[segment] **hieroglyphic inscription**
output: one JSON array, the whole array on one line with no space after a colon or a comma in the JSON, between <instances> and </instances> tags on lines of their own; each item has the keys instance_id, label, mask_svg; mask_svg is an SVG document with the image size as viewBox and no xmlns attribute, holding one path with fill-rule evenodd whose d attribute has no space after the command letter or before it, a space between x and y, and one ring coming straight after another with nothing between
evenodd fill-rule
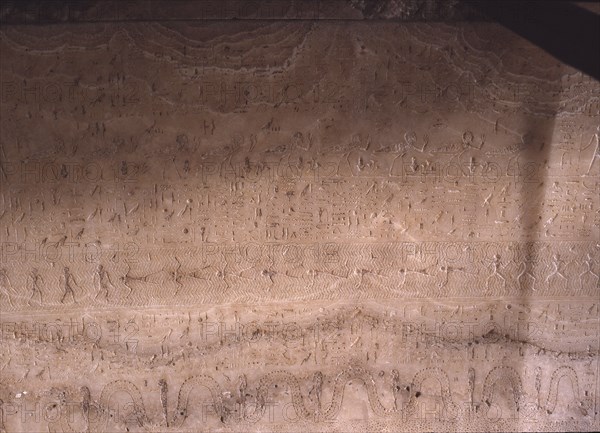
<instances>
[{"instance_id":1,"label":"hieroglyphic inscription","mask_svg":"<svg viewBox=\"0 0 600 433\"><path fill-rule=\"evenodd\" d=\"M119 6L45 6L10 4L1 7L0 148L0 431L494 431L599 430L600 158L600 84L500 26L446 2L392 1L372 10L363 2L272 2L175 2L166 9L161 2L119 2Z\"/></svg>"}]
</instances>

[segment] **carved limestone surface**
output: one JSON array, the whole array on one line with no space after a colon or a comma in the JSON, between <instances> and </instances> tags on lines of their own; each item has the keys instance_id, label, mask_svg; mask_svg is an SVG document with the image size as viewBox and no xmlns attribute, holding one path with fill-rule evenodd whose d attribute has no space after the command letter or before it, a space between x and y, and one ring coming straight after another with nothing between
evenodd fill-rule
<instances>
[{"instance_id":1,"label":"carved limestone surface","mask_svg":"<svg viewBox=\"0 0 600 433\"><path fill-rule=\"evenodd\" d=\"M600 83L507 29L454 1L206 1L199 2L7 2L0 7L0 432L85 432L600 431Z\"/></svg>"}]
</instances>

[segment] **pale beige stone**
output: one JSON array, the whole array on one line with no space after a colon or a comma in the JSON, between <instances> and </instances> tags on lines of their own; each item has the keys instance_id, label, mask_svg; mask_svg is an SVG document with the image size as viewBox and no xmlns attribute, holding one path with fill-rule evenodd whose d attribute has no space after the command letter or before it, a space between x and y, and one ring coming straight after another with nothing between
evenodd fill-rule
<instances>
[{"instance_id":1,"label":"pale beige stone","mask_svg":"<svg viewBox=\"0 0 600 433\"><path fill-rule=\"evenodd\" d=\"M332 431L497 431L598 430L600 220L599 83L496 24L481 21L443 22L343 21L367 16L360 1L320 10L252 10L234 1L230 10L208 8L199 11L184 4L142 12L122 5L104 22L77 15L82 22L42 26L13 24L35 16L12 8L1 31L1 272L0 431ZM408 3L390 2L374 15L412 17ZM126 22L137 12L160 18L150 22ZM167 21L197 13L206 21ZM315 17L343 20L278 20ZM209 21L233 17L259 20Z\"/></svg>"}]
</instances>

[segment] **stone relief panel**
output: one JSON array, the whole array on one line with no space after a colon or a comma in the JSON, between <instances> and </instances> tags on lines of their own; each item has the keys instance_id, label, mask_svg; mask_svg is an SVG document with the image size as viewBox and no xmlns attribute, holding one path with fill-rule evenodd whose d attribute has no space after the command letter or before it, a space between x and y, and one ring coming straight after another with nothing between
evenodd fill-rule
<instances>
[{"instance_id":1,"label":"stone relief panel","mask_svg":"<svg viewBox=\"0 0 600 433\"><path fill-rule=\"evenodd\" d=\"M381 9L367 10L362 2L268 2L270 7L231 1L150 5L144 12L132 2L83 10L73 5L42 10L12 2L2 8L0 170L0 431L176 431L587 431L600 429L599 335L600 251L600 84L505 29L458 8L451 13L437 2L386 2ZM391 15L401 20L365 20Z\"/></svg>"}]
</instances>

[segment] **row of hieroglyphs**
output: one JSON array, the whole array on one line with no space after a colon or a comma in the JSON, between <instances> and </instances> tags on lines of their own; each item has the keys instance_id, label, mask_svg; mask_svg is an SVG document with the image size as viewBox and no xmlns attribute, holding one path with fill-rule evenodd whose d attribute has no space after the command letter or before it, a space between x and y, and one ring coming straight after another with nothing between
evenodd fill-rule
<instances>
[{"instance_id":1,"label":"row of hieroglyphs","mask_svg":"<svg viewBox=\"0 0 600 433\"><path fill-rule=\"evenodd\" d=\"M415 241L523 241L538 239L542 241L574 241L596 238L600 224L600 213L596 202L597 190L593 188L576 190L568 183L555 182L543 205L529 199L530 193L511 183L502 186L474 187L467 190L419 187L399 189L388 183L367 180L355 182L342 181L318 187L309 183L286 184L252 194L239 192L223 195L211 188L193 187L183 195L178 185L168 185L162 192L120 187L115 188L97 187L93 195L82 200L78 190L64 191L55 195L38 191L25 198L23 189L11 189L4 194L3 219L6 223L2 241L30 249L48 248L60 241L91 243L109 243L98 234L106 236L117 232L127 236L119 239L122 245L128 242L154 244L216 242L220 243L293 241L308 242L322 241L323 237L330 241ZM574 195L563 200L559 195L568 191ZM442 207L432 212L426 203ZM338 200L328 200L326 192L333 194ZM307 193L312 188L321 190L316 194ZM65 225L64 217L69 217L71 224ZM246 211L236 219L234 213ZM355 191L352 200L347 191ZM542 192L538 186L532 194ZM282 196L290 197L286 204ZM92 225L101 230L89 230Z\"/></svg>"},{"instance_id":2,"label":"row of hieroglyphs","mask_svg":"<svg viewBox=\"0 0 600 433\"><path fill-rule=\"evenodd\" d=\"M120 312L88 313L83 320L72 314L50 322L17 316L2 323L2 343L7 349L0 357L4 372L1 388L5 421L12 423L77 423L89 417L92 429L104 430L111 413L125 423L169 424L172 428L214 421L217 425L270 421L270 411L288 404L285 422L304 420L320 423L342 418L341 407L353 393L361 394L375 416L410 422L423 416L451 421L466 419L484 424L506 418L557 422L574 415L580 427L594 418L594 400L597 393L597 343L598 303L563 302L486 302L441 304L426 302L404 303L403 309L382 314L367 309L347 308L313 317L302 307L283 308L265 321L265 306L250 314L242 311L171 312ZM158 377L127 378L134 371L155 371ZM89 376L121 378L101 388L108 380L89 383ZM77 385L63 386L68 377L86 385L79 394ZM177 416L167 409L172 400L177 400ZM417 411L415 403L429 402Z\"/></svg>"},{"instance_id":3,"label":"row of hieroglyphs","mask_svg":"<svg viewBox=\"0 0 600 433\"><path fill-rule=\"evenodd\" d=\"M209 118L199 122L190 131L174 130L161 120L145 127L138 136L124 136L103 122L92 124L65 142L65 137L45 138L43 150L28 149L27 136L13 136L18 145L8 147L5 143L1 149L3 179L10 184L47 184L58 186L133 183L150 179L148 170L159 168L150 161L130 159L136 154L149 149L160 162L161 183L184 181L211 182L235 181L260 184L276 181L324 181L336 179L371 178L412 185L418 183L471 185L513 182L534 183L548 176L571 176L592 182L598 176L600 144L598 130L588 131L574 122L562 121L552 137L553 143L546 160L539 161L541 140L530 132L509 131L508 125L496 124L485 128L478 136L471 130L457 132L449 124L437 123L424 132L389 124L384 131L365 130L361 132L337 131L339 122L331 118L322 119L319 126L307 131L293 131L286 128L283 116L269 117L262 115L264 122L255 133L239 132L232 134ZM79 147L86 145L97 158L84 160L77 152ZM151 150L152 142L162 141L166 147ZM125 150L129 150L127 158L119 161L119 155Z\"/></svg>"},{"instance_id":4,"label":"row of hieroglyphs","mask_svg":"<svg viewBox=\"0 0 600 433\"><path fill-rule=\"evenodd\" d=\"M518 150L506 149L507 155L500 157L483 153L475 155L467 153L467 149L452 149L439 159L434 153L424 156L399 148L389 153L389 148L375 152L354 148L341 149L332 155L321 155L309 152L293 154L285 143L279 145L281 149L260 159L242 149L232 150L230 154L207 158L202 155L191 155L186 158L156 158L166 165L160 171L160 190L169 185L192 180L206 186L215 182L228 182L251 185L267 186L277 180L284 182L304 182L323 183L337 181L356 181L362 179L371 179L393 184L398 187L407 186L416 186L420 183L434 185L454 185L464 187L475 185L488 186L504 185L511 182L536 183L546 176L557 177L571 175L567 180L572 188L585 181L587 188L592 189L597 176L599 152L597 145L589 151L563 149L558 152L552 166L545 166L540 162L519 160ZM2 162L2 173L4 181L17 188L23 185L47 185L55 189L79 186L83 189L90 186L114 187L119 184L130 186L148 179L152 163L146 161L124 160L107 164L100 160L85 162L70 158L63 161L59 158L46 159L8 160L5 155ZM176 140L188 142L180 136ZM407 146L396 142L393 146ZM197 163L192 156L202 160Z\"/></svg>"},{"instance_id":5,"label":"row of hieroglyphs","mask_svg":"<svg viewBox=\"0 0 600 433\"><path fill-rule=\"evenodd\" d=\"M281 81L260 81L250 77L237 82L212 77L208 80L197 72L204 69L196 67L183 67L177 72L185 77L183 81L192 80L193 86L186 89L186 103L201 108L214 108L224 111L235 111L248 104L268 105L274 113L283 105L293 105L296 112L306 112L317 106L329 106L337 109L342 113L378 112L382 110L379 104L369 107L368 100L375 98L391 98L390 94L395 95L388 102L404 103L418 107L439 102L455 105L451 110L458 110L463 103L474 110L477 100L484 100L492 104L498 104L503 113L515 113L511 104L530 97L541 89L532 89L521 83L508 83L506 88L499 89L494 85L487 88L468 81L432 82L416 80L381 86L375 90L367 88L354 95L348 94L348 87L335 82L308 82L295 79L289 82ZM51 81L40 79L27 84L14 80L0 82L0 96L6 105L31 107L34 111L53 106L63 106L86 104L109 99L122 106L140 106L148 96L143 85L135 81L127 82L116 77L105 83L93 83L83 85L75 81ZM593 118L599 104L595 98L586 101L580 106L573 105L572 109L585 116ZM597 94L597 88L590 91Z\"/></svg>"},{"instance_id":6,"label":"row of hieroglyphs","mask_svg":"<svg viewBox=\"0 0 600 433\"><path fill-rule=\"evenodd\" d=\"M0 395L3 427L6 431L252 431L383 431L598 430L599 179L599 84L495 24L472 23L250 22L195 22L185 21L3 26L0 35L2 54L0 154L0 306L1 310ZM144 13L158 14L161 2L151 2ZM177 1L167 14L184 7Z\"/></svg>"},{"instance_id":7,"label":"row of hieroglyphs","mask_svg":"<svg viewBox=\"0 0 600 433\"><path fill-rule=\"evenodd\" d=\"M489 359L490 353L475 344L478 340L501 344L530 344L542 350L561 351L570 356L569 351L560 349L561 342L568 341L574 352L592 353L597 342L598 303L591 301L531 301L518 299L493 302L484 299L458 302L449 300L442 304L404 300L401 308L381 313L363 308L342 308L336 313L320 314L316 324L303 316L304 310L298 307L275 313L253 308L253 313L245 313L243 308L236 308L232 314L203 313L198 309L176 312L162 311L148 312L132 310L128 315L121 311L97 310L97 315L61 312L59 317L14 316L7 312L3 320L0 337L6 342L13 340L55 344L66 349L74 343L93 344L99 348L110 347L142 355L162 354L184 348L222 347L231 343L253 346L260 344L288 344L308 350L299 358L304 359L316 343L324 349L310 357L316 364L330 362L348 347L360 348L372 353L364 359L375 361L383 353L406 352L407 359L431 356L430 346L435 343L472 343L449 348L459 350L449 358L458 360L475 359ZM381 335L372 335L375 330Z\"/></svg>"},{"instance_id":8,"label":"row of hieroglyphs","mask_svg":"<svg viewBox=\"0 0 600 433\"><path fill-rule=\"evenodd\" d=\"M559 111L587 118L598 116L598 83L574 70L567 70L546 58L549 72L531 71L529 76L500 56L519 57L509 48L503 47L498 56L486 56L477 49L467 49L455 40L449 41L444 36L463 39L465 45L481 43L480 29L475 26L448 25L440 35L430 29L384 24L376 28L360 25L352 30L343 25L307 23L297 24L250 25L249 37L238 40L213 40L211 36L235 31L234 24L223 25L220 32L209 26L208 35L199 28L184 25L179 29L155 23L141 23L136 25L96 25L96 34L74 39L67 34L54 35L51 40L26 28L6 28L2 34L7 56L34 56L41 45L71 64L68 69L26 76L21 70L6 68L1 85L2 105L47 121L46 112L56 119L74 118L103 120L91 115L101 108L110 108L109 118L118 118L144 109L159 119L168 113L187 115L193 113L267 114L271 113L310 114L321 111L345 115L358 114L376 114L387 130L395 121L384 118L388 110L405 113L406 120L439 117L424 108L440 108L447 114L461 111L490 114L508 124L516 114L550 119ZM90 72L72 52L58 47L85 48L92 60L105 55L104 48L112 42L111 51L115 50L114 67ZM539 51L519 40L510 40L517 46L539 55ZM375 54L367 45L382 45ZM130 66L137 63L149 67L138 70ZM340 74L348 75L349 80L338 80ZM129 61L123 61L119 54L129 55ZM251 42L262 39L259 47Z\"/></svg>"},{"instance_id":9,"label":"row of hieroglyphs","mask_svg":"<svg viewBox=\"0 0 600 433\"><path fill-rule=\"evenodd\" d=\"M552 162L521 161L517 155L491 157L472 153L470 145L442 157L411 156L404 150L386 156L365 148L346 148L333 158L319 157L317 152L301 152L296 155L285 146L273 156L256 157L232 144L218 158L213 156L206 160L206 151L184 157L141 162L130 159L110 162L105 159L86 162L48 158L40 160L3 156L1 164L3 183L1 219L7 223L3 240L17 242L33 237L57 236L67 212L71 228L83 236L86 224L100 224L110 232L117 230L131 238L156 240L148 230L148 221L173 228L167 232L177 242L188 242L192 236L203 241L276 239L281 240L306 240L327 236L331 238L398 239L414 238L435 240L498 238L520 240L527 233L538 233L542 239L581 239L596 235L599 227L598 176L600 143L596 133L589 143L589 156L563 148L549 157L556 165L556 170L551 170ZM232 218L241 210L249 210L243 220ZM441 209L430 213L431 206L444 204ZM188 139L179 137L177 141L186 144ZM292 222L301 227L289 229Z\"/></svg>"},{"instance_id":10,"label":"row of hieroglyphs","mask_svg":"<svg viewBox=\"0 0 600 433\"><path fill-rule=\"evenodd\" d=\"M2 194L2 218L6 223L2 241L20 243L47 239L52 243L61 238L66 230L63 218L68 217L73 235L89 237L85 225L96 224L108 233L116 231L123 233L133 242L173 237L174 242L190 242L192 235L198 241L209 242L275 240L303 241L319 239L349 239L410 241L416 239L424 241L487 240L491 239L520 241L534 233L542 240L565 240L588 239L598 233L600 218L598 203L598 181L554 180L547 191L541 188L546 182L525 185L509 181L501 184L476 184L466 187L432 185L398 186L392 182L373 179L341 179L321 182L301 181L260 186L243 181L224 182L214 187L193 183L183 192L184 185L176 183L139 187L135 185L76 185L55 189L46 185L34 190L32 186L8 187ZM151 222L160 230L152 231L146 222ZM247 211L237 219L233 215L243 210ZM433 205L441 206L435 211L429 211Z\"/></svg>"},{"instance_id":11,"label":"row of hieroglyphs","mask_svg":"<svg viewBox=\"0 0 600 433\"><path fill-rule=\"evenodd\" d=\"M39 248L7 243L2 244L2 267L0 271L0 303L5 309L78 305L82 302L100 305L142 305L151 299L162 304L182 301L213 302L246 295L272 298L304 296L313 299L325 299L364 296L366 291L376 298L405 296L418 297L486 296L494 292L505 296L570 296L597 297L600 285L597 243L583 242L556 243L441 243L323 244L267 243L230 244L202 243L198 246L173 248L143 249L133 242L115 249L104 249L100 243L66 242L58 245L46 244Z\"/></svg>"}]
</instances>

